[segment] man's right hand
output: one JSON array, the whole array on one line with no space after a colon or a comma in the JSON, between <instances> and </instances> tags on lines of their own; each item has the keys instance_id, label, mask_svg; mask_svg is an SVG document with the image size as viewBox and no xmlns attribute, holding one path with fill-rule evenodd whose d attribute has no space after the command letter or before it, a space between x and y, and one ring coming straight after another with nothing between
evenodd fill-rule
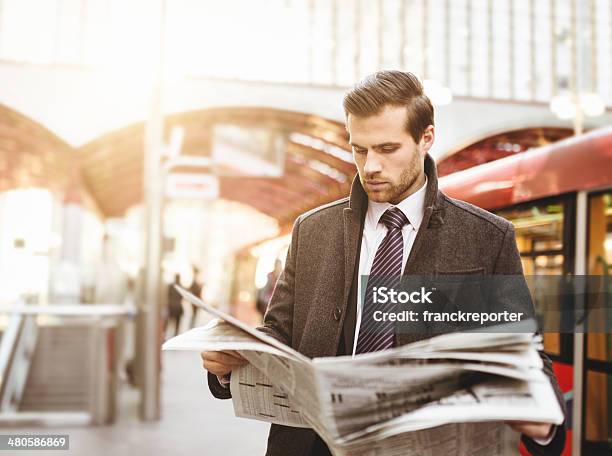
<instances>
[{"instance_id":1,"label":"man's right hand","mask_svg":"<svg viewBox=\"0 0 612 456\"><path fill-rule=\"evenodd\" d=\"M203 368L218 377L222 377L230 373L233 369L238 367L247 363L247 361L236 351L229 350L225 351L209 351L201 352L201 356L203 363Z\"/></svg>"}]
</instances>

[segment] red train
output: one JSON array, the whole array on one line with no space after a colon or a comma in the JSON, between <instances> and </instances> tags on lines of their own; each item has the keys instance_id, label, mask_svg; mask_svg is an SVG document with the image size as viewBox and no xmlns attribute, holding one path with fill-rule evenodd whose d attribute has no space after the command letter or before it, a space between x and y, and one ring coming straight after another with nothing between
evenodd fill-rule
<instances>
[{"instance_id":1,"label":"red train","mask_svg":"<svg viewBox=\"0 0 612 456\"><path fill-rule=\"evenodd\" d=\"M512 221L515 225L517 241L526 275L570 275L585 274L607 276L612 275L612 128L606 128L455 173L441 178L440 187L447 195L469 202L498 214ZM612 454L612 333L581 334L565 333L544 333L545 349L553 360L557 377L565 394L568 410L568 441L564 454L576 454L580 451L585 455ZM605 318L609 329L612 318L612 310L604 306L595 318ZM536 308L539 300L534 295Z\"/></svg>"}]
</instances>

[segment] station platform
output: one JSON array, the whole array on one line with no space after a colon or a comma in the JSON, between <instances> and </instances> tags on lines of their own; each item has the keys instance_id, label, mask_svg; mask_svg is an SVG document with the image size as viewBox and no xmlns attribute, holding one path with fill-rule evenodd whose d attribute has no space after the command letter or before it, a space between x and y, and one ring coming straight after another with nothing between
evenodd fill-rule
<instances>
[{"instance_id":1,"label":"station platform","mask_svg":"<svg viewBox=\"0 0 612 456\"><path fill-rule=\"evenodd\" d=\"M99 456L111 454L115 456L164 455L180 456L195 455L218 455L265 454L269 424L234 417L231 401L216 400L210 393L206 384L206 375L197 352L162 352L163 361L162 384L162 418L159 422L143 423L138 416L138 391L125 385L120 388L118 420L112 425L82 427L10 428L3 433L20 434L69 434L70 446L68 451L49 451L69 456ZM40 455L35 451L18 451L21 456Z\"/></svg>"}]
</instances>

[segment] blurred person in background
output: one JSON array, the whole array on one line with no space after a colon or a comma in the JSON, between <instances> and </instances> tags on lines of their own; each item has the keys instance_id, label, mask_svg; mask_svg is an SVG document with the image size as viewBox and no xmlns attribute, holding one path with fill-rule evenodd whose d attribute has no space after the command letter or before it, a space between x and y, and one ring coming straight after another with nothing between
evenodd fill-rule
<instances>
[{"instance_id":1,"label":"blurred person in background","mask_svg":"<svg viewBox=\"0 0 612 456\"><path fill-rule=\"evenodd\" d=\"M264 316L270 300L272 296L276 283L282 271L282 264L281 260L277 258L275 261L274 269L268 273L266 283L263 287L259 289L257 293L257 297L256 306L258 311L262 317Z\"/></svg>"},{"instance_id":2,"label":"blurred person in background","mask_svg":"<svg viewBox=\"0 0 612 456\"><path fill-rule=\"evenodd\" d=\"M168 316L166 324L170 323L174 323L174 336L179 335L180 323L183 314L182 297L175 287L175 285L180 285L180 275L175 273L174 281L168 288L167 300Z\"/></svg>"},{"instance_id":3,"label":"blurred person in background","mask_svg":"<svg viewBox=\"0 0 612 456\"><path fill-rule=\"evenodd\" d=\"M200 280L199 275L199 268L194 265L193 268L193 278L190 287L189 291L195 296L203 300L203 284ZM191 303L192 312L190 322L190 329L195 327L196 320L200 307L199 307Z\"/></svg>"}]
</instances>

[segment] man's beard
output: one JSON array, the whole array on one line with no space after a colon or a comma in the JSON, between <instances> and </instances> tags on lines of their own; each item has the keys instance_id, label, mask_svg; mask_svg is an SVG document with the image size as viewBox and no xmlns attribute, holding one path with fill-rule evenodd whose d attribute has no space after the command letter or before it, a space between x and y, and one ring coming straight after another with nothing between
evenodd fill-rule
<instances>
[{"instance_id":1,"label":"man's beard","mask_svg":"<svg viewBox=\"0 0 612 456\"><path fill-rule=\"evenodd\" d=\"M371 201L378 202L389 202L395 205L408 196L407 193L417 182L422 172L419 166L418 156L416 159L412 162L408 168L404 169L400 176L399 183L393 185L389 185L383 190L378 191L374 190L369 190L365 183L363 178L360 178L362 185Z\"/></svg>"}]
</instances>

